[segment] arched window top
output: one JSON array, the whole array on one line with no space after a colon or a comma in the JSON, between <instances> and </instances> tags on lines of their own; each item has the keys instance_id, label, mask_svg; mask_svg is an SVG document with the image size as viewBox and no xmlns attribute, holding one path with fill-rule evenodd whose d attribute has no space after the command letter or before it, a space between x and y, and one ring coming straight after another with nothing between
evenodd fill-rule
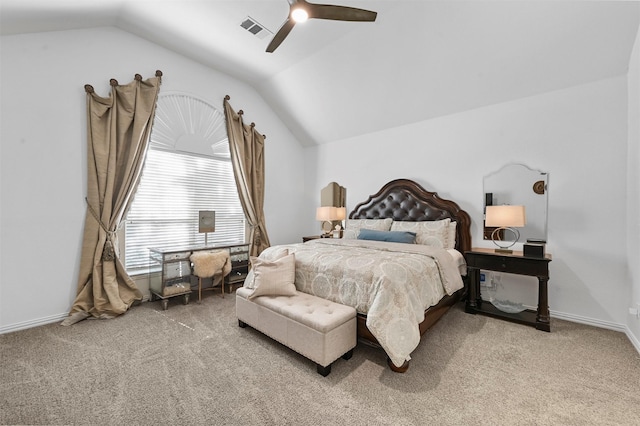
<instances>
[{"instance_id":1,"label":"arched window top","mask_svg":"<svg viewBox=\"0 0 640 426\"><path fill-rule=\"evenodd\" d=\"M221 158L230 158L227 134L225 123L224 114L206 101L184 93L159 94L155 118L152 133L150 137L150 148L183 152Z\"/></svg>"}]
</instances>

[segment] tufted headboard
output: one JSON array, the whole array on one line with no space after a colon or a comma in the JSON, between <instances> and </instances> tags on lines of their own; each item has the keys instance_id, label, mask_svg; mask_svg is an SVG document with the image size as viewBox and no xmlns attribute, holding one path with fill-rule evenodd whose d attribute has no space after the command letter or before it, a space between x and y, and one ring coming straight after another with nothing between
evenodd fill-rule
<instances>
[{"instance_id":1,"label":"tufted headboard","mask_svg":"<svg viewBox=\"0 0 640 426\"><path fill-rule=\"evenodd\" d=\"M376 219L391 218L395 221L434 221L449 218L457 223L456 228L456 249L462 253L471 249L470 216L453 201L441 199L437 193L428 191L412 180L404 179L397 179L386 184L376 194L372 195L364 202L357 205L349 215L349 219Z\"/></svg>"}]
</instances>

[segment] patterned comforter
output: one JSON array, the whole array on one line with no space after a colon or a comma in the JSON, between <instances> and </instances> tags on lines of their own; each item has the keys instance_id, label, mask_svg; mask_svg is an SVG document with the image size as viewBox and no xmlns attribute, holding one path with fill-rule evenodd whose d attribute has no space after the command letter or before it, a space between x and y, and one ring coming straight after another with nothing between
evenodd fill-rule
<instances>
[{"instance_id":1,"label":"patterned comforter","mask_svg":"<svg viewBox=\"0 0 640 426\"><path fill-rule=\"evenodd\" d=\"M462 278L452 256L445 250L423 245L394 243L363 240L335 239L316 239L306 243L277 246L264 250L260 257L272 261L284 247L296 257L296 277L295 282L297 290L343 304L355 307L358 312L367 315L367 326L394 364L400 367L420 342L419 324L424 320L425 309L438 303L445 294L452 294L463 286Z\"/></svg>"}]
</instances>

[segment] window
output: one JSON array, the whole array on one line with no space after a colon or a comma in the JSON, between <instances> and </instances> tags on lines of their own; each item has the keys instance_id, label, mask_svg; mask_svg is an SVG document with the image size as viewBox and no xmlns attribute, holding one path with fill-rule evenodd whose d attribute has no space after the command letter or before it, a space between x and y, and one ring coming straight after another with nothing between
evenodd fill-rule
<instances>
[{"instance_id":1,"label":"window","mask_svg":"<svg viewBox=\"0 0 640 426\"><path fill-rule=\"evenodd\" d=\"M207 103L188 95L171 94L159 97L150 144L140 182L130 209L125 220L124 233L125 267L129 273L147 271L149 267L149 247L180 247L204 244L206 238L209 244L245 242L245 218L238 196L228 149L228 142L223 114ZM199 210L215 210L215 232L204 235L198 232L198 214Z\"/></svg>"}]
</instances>

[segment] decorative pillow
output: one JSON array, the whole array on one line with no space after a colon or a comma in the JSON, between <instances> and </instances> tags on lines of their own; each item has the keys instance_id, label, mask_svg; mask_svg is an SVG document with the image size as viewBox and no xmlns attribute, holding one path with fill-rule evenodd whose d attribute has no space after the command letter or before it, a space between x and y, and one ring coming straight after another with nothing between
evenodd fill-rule
<instances>
[{"instance_id":1,"label":"decorative pillow","mask_svg":"<svg viewBox=\"0 0 640 426\"><path fill-rule=\"evenodd\" d=\"M269 261L256 257L251 257L252 268L255 278L253 293L248 298L250 300L259 296L275 296L279 295L286 296L291 296L296 294L295 279L295 254L292 253L275 261Z\"/></svg>"},{"instance_id":2,"label":"decorative pillow","mask_svg":"<svg viewBox=\"0 0 640 426\"><path fill-rule=\"evenodd\" d=\"M394 221L391 227L391 231L407 231L416 233L416 244L427 245L446 249L455 247L455 238L452 243L450 240L450 228L451 220L448 218L443 220L433 221L410 222L404 221Z\"/></svg>"},{"instance_id":3,"label":"decorative pillow","mask_svg":"<svg viewBox=\"0 0 640 426\"><path fill-rule=\"evenodd\" d=\"M448 245L450 245L444 248L448 249L454 249L456 244L457 232L457 222L453 221L451 221L449 225Z\"/></svg>"},{"instance_id":4,"label":"decorative pillow","mask_svg":"<svg viewBox=\"0 0 640 426\"><path fill-rule=\"evenodd\" d=\"M357 239L361 229L370 229L384 231L389 231L391 227L393 221L390 217L385 219L351 219L347 220L345 229L343 235L343 239Z\"/></svg>"},{"instance_id":5,"label":"decorative pillow","mask_svg":"<svg viewBox=\"0 0 640 426\"><path fill-rule=\"evenodd\" d=\"M268 258L264 259L267 260L274 261L286 256L290 253L287 248L280 247L276 247L268 252ZM252 290L255 286L255 276L253 270L254 269L250 269L245 279L243 286ZM267 253L264 254L267 255Z\"/></svg>"},{"instance_id":6,"label":"decorative pillow","mask_svg":"<svg viewBox=\"0 0 640 426\"><path fill-rule=\"evenodd\" d=\"M417 233L405 231L381 231L362 228L358 236L358 239L363 240L371 240L402 243L415 244L416 234Z\"/></svg>"}]
</instances>

